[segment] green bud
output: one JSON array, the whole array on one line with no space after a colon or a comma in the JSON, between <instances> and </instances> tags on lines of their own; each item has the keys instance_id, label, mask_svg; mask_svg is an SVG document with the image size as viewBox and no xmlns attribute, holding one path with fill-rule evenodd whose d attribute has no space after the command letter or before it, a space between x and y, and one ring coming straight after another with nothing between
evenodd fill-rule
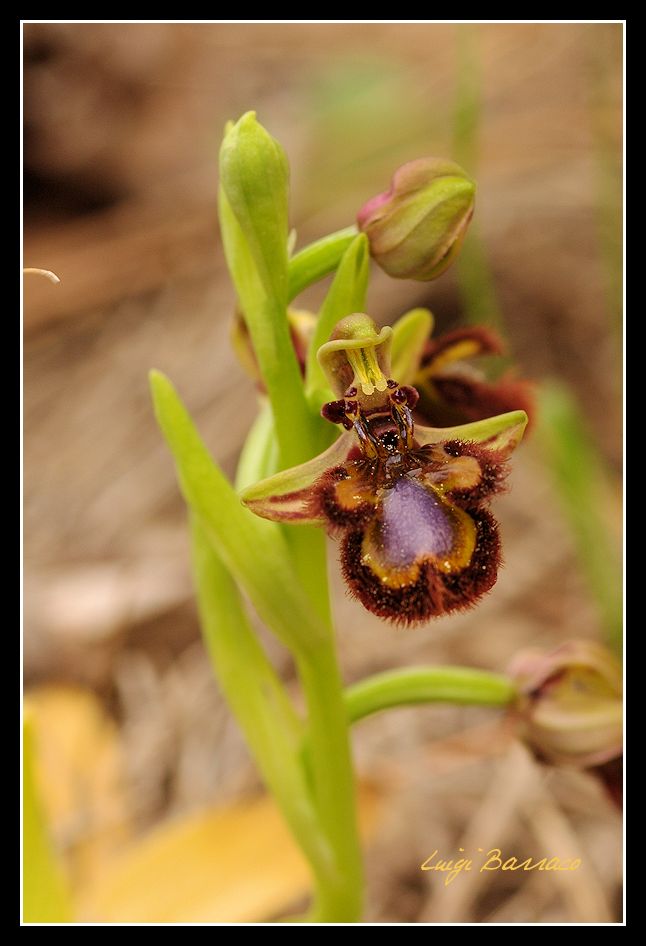
<instances>
[{"instance_id":1,"label":"green bud","mask_svg":"<svg viewBox=\"0 0 646 946\"><path fill-rule=\"evenodd\" d=\"M369 238L371 255L382 269L391 277L430 280L439 276L450 264L458 253L474 210L475 184L457 164L443 159L428 157L406 163L395 172L390 190L375 197L366 203L357 216L357 225Z\"/></svg>"},{"instance_id":2,"label":"green bud","mask_svg":"<svg viewBox=\"0 0 646 946\"><path fill-rule=\"evenodd\" d=\"M289 170L286 156L281 146L256 119L255 112L247 112L237 123L228 125L220 152L220 182L227 200L245 238L266 292L282 302L287 299L288 192Z\"/></svg>"}]
</instances>

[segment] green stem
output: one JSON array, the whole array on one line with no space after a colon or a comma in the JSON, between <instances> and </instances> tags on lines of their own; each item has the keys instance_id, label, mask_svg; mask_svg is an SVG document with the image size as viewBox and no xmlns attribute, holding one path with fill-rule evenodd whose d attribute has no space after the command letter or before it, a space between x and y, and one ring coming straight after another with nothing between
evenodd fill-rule
<instances>
[{"instance_id":1,"label":"green stem","mask_svg":"<svg viewBox=\"0 0 646 946\"><path fill-rule=\"evenodd\" d=\"M349 739L349 727L344 704L343 686L337 661L328 585L325 535L319 530L307 526L287 531L297 572L317 616L327 629L327 635L312 648L295 653L298 672L307 707L306 753L304 760L308 769L321 832L330 848L332 855L322 872L317 869L317 895L308 916L309 922L358 922L361 917L363 892L363 874L357 822L354 776Z\"/></svg>"},{"instance_id":2,"label":"green stem","mask_svg":"<svg viewBox=\"0 0 646 946\"><path fill-rule=\"evenodd\" d=\"M304 656L297 658L298 668L307 702L308 716L308 759L311 769L314 795L321 827L333 851L333 857L312 916L317 922L357 922L361 919L363 892L363 870L356 815L356 794L349 742L348 723L333 635L329 639L318 644L317 648Z\"/></svg>"},{"instance_id":3,"label":"green stem","mask_svg":"<svg viewBox=\"0 0 646 946\"><path fill-rule=\"evenodd\" d=\"M415 667L389 671L367 678L348 688L345 693L346 712L351 723L387 708L433 702L442 702L465 705L505 706L514 699L516 692L514 684L506 677L484 671L461 667L445 666L441 667Z\"/></svg>"},{"instance_id":4,"label":"green stem","mask_svg":"<svg viewBox=\"0 0 646 946\"><path fill-rule=\"evenodd\" d=\"M259 274L246 238L221 187L219 202L222 237L229 270L233 279L261 373L272 408L275 428L283 465L290 466L299 462L300 449L305 449L310 456L316 454L315 427L305 398L301 373L291 339L287 317L286 300L267 293Z\"/></svg>"},{"instance_id":5,"label":"green stem","mask_svg":"<svg viewBox=\"0 0 646 946\"><path fill-rule=\"evenodd\" d=\"M336 269L344 253L358 233L357 226L353 225L328 235L306 246L292 257L288 265L288 301L293 301L304 289L323 278Z\"/></svg>"},{"instance_id":6,"label":"green stem","mask_svg":"<svg viewBox=\"0 0 646 946\"><path fill-rule=\"evenodd\" d=\"M308 658L302 651L297 661L308 710L306 740L310 782L308 789L316 795L314 799L318 847L328 855L322 858L311 846L317 839L310 837L308 818L294 823L294 814L289 809L289 799L266 777L299 841L308 855L316 879L316 894L307 920L322 922L360 919L362 884L361 861L355 809L353 776L348 731L339 672L336 663L328 589L325 535L320 530L308 527L285 530L297 576L314 612L326 629L326 638ZM252 430L237 477L253 476L254 464L262 466L271 425L265 415ZM206 623L216 608L222 608L222 593L211 575L205 593L212 599L203 619ZM234 708L236 698L242 704L240 712L246 713L246 694L250 692L250 686L241 687L234 682L231 703ZM231 644L235 654L238 640L248 651L255 652L260 647L234 634ZM249 742L262 770L262 742L259 751L245 729ZM272 755L281 766L283 758L289 768L288 754L284 751Z\"/></svg>"}]
</instances>

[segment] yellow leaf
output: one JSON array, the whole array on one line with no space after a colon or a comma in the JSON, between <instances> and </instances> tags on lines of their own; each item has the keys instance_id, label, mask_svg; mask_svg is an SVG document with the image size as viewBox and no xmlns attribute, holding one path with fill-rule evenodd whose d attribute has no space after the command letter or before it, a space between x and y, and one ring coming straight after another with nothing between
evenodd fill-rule
<instances>
[{"instance_id":1,"label":"yellow leaf","mask_svg":"<svg viewBox=\"0 0 646 946\"><path fill-rule=\"evenodd\" d=\"M123 765L117 727L105 712L94 694L76 687L48 685L29 690L26 702L34 730L36 782L48 825L57 848L64 858L74 886L81 882L86 883L116 852L121 850L129 834L123 785Z\"/></svg>"},{"instance_id":2,"label":"yellow leaf","mask_svg":"<svg viewBox=\"0 0 646 946\"><path fill-rule=\"evenodd\" d=\"M161 826L136 845L81 897L81 914L84 921L133 923L138 922L250 922L266 920L283 915L310 890L310 871L272 800L265 796L255 800L204 811ZM377 818L379 797L374 785L362 785L359 792L360 819L364 835L372 833Z\"/></svg>"}]
</instances>

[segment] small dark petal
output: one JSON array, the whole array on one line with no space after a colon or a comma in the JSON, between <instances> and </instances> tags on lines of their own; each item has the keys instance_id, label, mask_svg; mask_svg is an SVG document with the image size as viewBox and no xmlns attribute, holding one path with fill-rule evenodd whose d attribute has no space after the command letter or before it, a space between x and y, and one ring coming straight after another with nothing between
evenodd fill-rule
<instances>
[{"instance_id":1,"label":"small dark petal","mask_svg":"<svg viewBox=\"0 0 646 946\"><path fill-rule=\"evenodd\" d=\"M397 403L402 404L407 402L407 397L406 392L400 388L391 394L391 400Z\"/></svg>"},{"instance_id":2,"label":"small dark petal","mask_svg":"<svg viewBox=\"0 0 646 946\"><path fill-rule=\"evenodd\" d=\"M412 410L417 406L420 396L418 390L414 387L409 385L405 385L400 388L406 394L406 400L408 407Z\"/></svg>"},{"instance_id":3,"label":"small dark petal","mask_svg":"<svg viewBox=\"0 0 646 946\"><path fill-rule=\"evenodd\" d=\"M344 400L336 400L322 405L320 413L323 418L335 424L343 423L345 419L346 409L346 404Z\"/></svg>"},{"instance_id":4,"label":"small dark petal","mask_svg":"<svg viewBox=\"0 0 646 946\"><path fill-rule=\"evenodd\" d=\"M387 386L390 390L391 389L399 387L396 381L392 379L388 379L387 382Z\"/></svg>"},{"instance_id":5,"label":"small dark petal","mask_svg":"<svg viewBox=\"0 0 646 946\"><path fill-rule=\"evenodd\" d=\"M432 376L432 387L435 393L434 397L423 396L417 412L432 426L449 426L457 423L477 421L514 410L523 410L528 414L530 427L535 410L531 385L527 382L515 380L506 377L495 383L447 374Z\"/></svg>"},{"instance_id":6,"label":"small dark petal","mask_svg":"<svg viewBox=\"0 0 646 946\"><path fill-rule=\"evenodd\" d=\"M505 490L505 480L509 473L509 466L505 457L500 453L472 442L450 441L443 444L444 452L453 457L466 456L473 457L477 460L481 470L481 476L479 481L474 487L463 489L452 489L448 494L455 503L463 508L488 499L494 495Z\"/></svg>"},{"instance_id":7,"label":"small dark petal","mask_svg":"<svg viewBox=\"0 0 646 946\"><path fill-rule=\"evenodd\" d=\"M600 779L609 796L619 810L623 810L623 757L618 757L598 766L591 768L589 771Z\"/></svg>"},{"instance_id":8,"label":"small dark petal","mask_svg":"<svg viewBox=\"0 0 646 946\"><path fill-rule=\"evenodd\" d=\"M501 338L494 332L481 326L453 330L428 341L424 350L421 361L421 368L426 366L442 353L462 342L472 342L478 347L474 355L499 355L504 353L505 345Z\"/></svg>"},{"instance_id":9,"label":"small dark petal","mask_svg":"<svg viewBox=\"0 0 646 946\"><path fill-rule=\"evenodd\" d=\"M341 549L342 570L351 593L371 612L378 616L403 625L412 625L425 622L432 618L455 611L469 609L495 584L501 559L499 535L495 521L487 511L480 509L467 510L476 527L476 545L469 565L462 570L452 574L441 574L428 562L421 564L417 580L397 588L380 581L371 568L362 562L362 546L364 534L362 529L354 529L345 536Z\"/></svg>"}]
</instances>

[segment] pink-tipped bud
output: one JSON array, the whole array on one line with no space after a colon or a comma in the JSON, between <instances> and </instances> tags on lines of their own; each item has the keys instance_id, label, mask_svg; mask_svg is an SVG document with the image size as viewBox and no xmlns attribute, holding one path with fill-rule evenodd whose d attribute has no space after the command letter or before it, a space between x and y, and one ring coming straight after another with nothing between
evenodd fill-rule
<instances>
[{"instance_id":1,"label":"pink-tipped bud","mask_svg":"<svg viewBox=\"0 0 646 946\"><path fill-rule=\"evenodd\" d=\"M406 163L395 172L389 190L369 200L359 212L357 218L358 228L368 236L371 255L382 269L391 277L430 280L436 278L449 266L459 251L474 210L475 184L457 164L443 159L428 157Z\"/></svg>"},{"instance_id":2,"label":"pink-tipped bud","mask_svg":"<svg viewBox=\"0 0 646 946\"><path fill-rule=\"evenodd\" d=\"M614 656L601 645L588 641L571 641L546 654L529 651L517 655L510 668L510 674L517 681L520 695L516 709L520 717L522 737L540 758L553 763L594 769L620 757L622 753L622 679L621 668Z\"/></svg>"}]
</instances>

